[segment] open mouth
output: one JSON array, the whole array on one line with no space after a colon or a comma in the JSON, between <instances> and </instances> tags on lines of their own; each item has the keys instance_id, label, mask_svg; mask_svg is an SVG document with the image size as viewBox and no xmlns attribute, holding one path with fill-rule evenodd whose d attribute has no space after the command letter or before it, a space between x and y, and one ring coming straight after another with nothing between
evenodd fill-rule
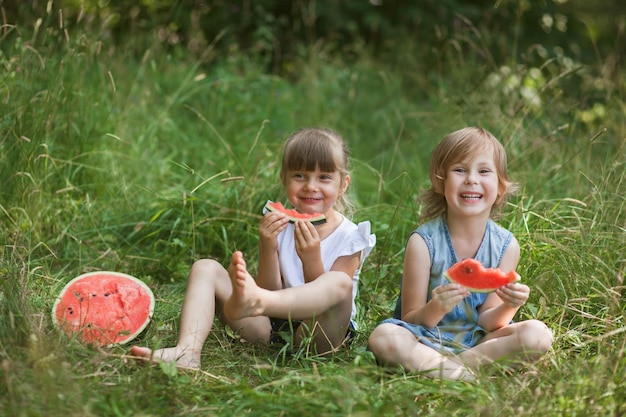
<instances>
[{"instance_id":1,"label":"open mouth","mask_svg":"<svg viewBox=\"0 0 626 417\"><path fill-rule=\"evenodd\" d=\"M481 199L482 197L482 195L481 194L473 193L462 193L461 196L464 200L477 201Z\"/></svg>"},{"instance_id":2,"label":"open mouth","mask_svg":"<svg viewBox=\"0 0 626 417\"><path fill-rule=\"evenodd\" d=\"M298 210L303 213L316 213L320 211L319 205L323 201L321 198L301 197L300 196L298 206Z\"/></svg>"},{"instance_id":3,"label":"open mouth","mask_svg":"<svg viewBox=\"0 0 626 417\"><path fill-rule=\"evenodd\" d=\"M301 201L308 204L313 204L317 203L321 201L321 199L313 198L300 198Z\"/></svg>"}]
</instances>

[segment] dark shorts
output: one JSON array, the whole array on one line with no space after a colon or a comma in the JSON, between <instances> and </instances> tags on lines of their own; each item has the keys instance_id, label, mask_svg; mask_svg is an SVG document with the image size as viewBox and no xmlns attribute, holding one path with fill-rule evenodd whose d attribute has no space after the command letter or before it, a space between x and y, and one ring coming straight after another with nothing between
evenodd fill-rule
<instances>
[{"instance_id":1,"label":"dark shorts","mask_svg":"<svg viewBox=\"0 0 626 417\"><path fill-rule=\"evenodd\" d=\"M302 323L300 320L292 320L276 318L270 318L271 328L272 328L270 336L270 345L274 345L278 344L282 345L292 342L293 336ZM346 333L346 343L349 344L356 335L356 332L351 323Z\"/></svg>"},{"instance_id":2,"label":"dark shorts","mask_svg":"<svg viewBox=\"0 0 626 417\"><path fill-rule=\"evenodd\" d=\"M292 320L276 318L270 318L271 328L270 341L270 345L290 343L294 334L302 323L302 321L296 320Z\"/></svg>"}]
</instances>

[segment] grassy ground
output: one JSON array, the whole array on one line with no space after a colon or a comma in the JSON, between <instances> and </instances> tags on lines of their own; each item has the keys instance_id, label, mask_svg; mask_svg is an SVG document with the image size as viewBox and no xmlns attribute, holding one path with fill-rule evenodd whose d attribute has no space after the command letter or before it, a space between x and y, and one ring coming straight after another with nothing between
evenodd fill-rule
<instances>
[{"instance_id":1,"label":"grassy ground","mask_svg":"<svg viewBox=\"0 0 626 417\"><path fill-rule=\"evenodd\" d=\"M405 62L417 69L410 79L363 56L353 66L319 52L303 58L296 83L261 73L252 58L233 55L208 68L156 44L139 57L89 33L65 34L51 26L36 38L15 29L2 37L0 100L0 222L3 242L0 259L0 414L16 416L305 415L377 416L416 414L449 415L621 415L625 414L626 377L624 305L625 201L626 190L624 73L607 80L599 68L572 68L557 59L545 63L543 81L526 68L514 68L519 85L498 68L486 68L470 57L448 62L439 80L420 77L420 62ZM328 359L245 344L218 325L206 344L201 372L180 371L170 366L142 366L126 357L127 347L95 349L65 338L52 327L50 313L56 295L68 280L86 271L106 269L131 273L149 284L158 298L154 320L137 342L155 347L174 343L187 272L194 259L210 256L223 261L235 250L244 250L255 269L257 223L265 200L281 198L276 159L282 141L295 127L327 124L343 133L353 152L352 196L357 205L354 220L370 219L379 242L363 270L359 296L361 332L351 347ZM539 317L555 332L555 348L538 363L513 374L497 363L484 371L474 384L445 382L378 368L365 346L369 330L389 314L398 291L405 239L416 225L419 208L414 199L427 180L427 159L436 142L451 130L476 123L489 129L503 141L509 153L511 175L523 184L522 192L507 207L500 223L515 232L523 249L519 272L532 289L531 298L517 318ZM591 80L605 87L585 90Z\"/></svg>"}]
</instances>

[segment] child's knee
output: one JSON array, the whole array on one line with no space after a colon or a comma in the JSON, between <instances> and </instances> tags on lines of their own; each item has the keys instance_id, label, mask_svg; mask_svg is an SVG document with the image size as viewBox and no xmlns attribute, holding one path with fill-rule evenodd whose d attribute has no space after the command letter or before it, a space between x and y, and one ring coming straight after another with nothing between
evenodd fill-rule
<instances>
[{"instance_id":1,"label":"child's knee","mask_svg":"<svg viewBox=\"0 0 626 417\"><path fill-rule=\"evenodd\" d=\"M352 300L353 286L352 278L343 272L335 271L326 273L318 279L322 278L328 291L332 291L332 298L338 302L345 300Z\"/></svg>"},{"instance_id":2,"label":"child's knee","mask_svg":"<svg viewBox=\"0 0 626 417\"><path fill-rule=\"evenodd\" d=\"M542 354L547 352L551 348L553 341L553 335L551 330L546 325L546 324L538 320L529 320L521 323L523 323L519 333L519 337L522 343L524 350L531 351Z\"/></svg>"},{"instance_id":3,"label":"child's knee","mask_svg":"<svg viewBox=\"0 0 626 417\"><path fill-rule=\"evenodd\" d=\"M379 325L373 330L368 339L368 347L377 357L384 353L388 354L393 352L396 347L394 341L395 341L394 332L398 326L390 323L384 323Z\"/></svg>"},{"instance_id":4,"label":"child's knee","mask_svg":"<svg viewBox=\"0 0 626 417\"><path fill-rule=\"evenodd\" d=\"M221 271L225 270L224 269L221 264L216 261L212 259L202 259L195 261L191 268L190 273L190 277L199 275L206 276L213 276Z\"/></svg>"},{"instance_id":5,"label":"child's knee","mask_svg":"<svg viewBox=\"0 0 626 417\"><path fill-rule=\"evenodd\" d=\"M351 299L352 297L353 289L353 285L354 285L351 277L346 276L347 278L341 280L341 288L344 295L346 297Z\"/></svg>"}]
</instances>

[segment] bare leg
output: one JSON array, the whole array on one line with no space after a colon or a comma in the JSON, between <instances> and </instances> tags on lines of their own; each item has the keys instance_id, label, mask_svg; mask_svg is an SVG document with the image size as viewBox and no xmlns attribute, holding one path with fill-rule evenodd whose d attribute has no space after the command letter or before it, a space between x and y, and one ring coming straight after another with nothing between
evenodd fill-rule
<instances>
[{"instance_id":1,"label":"bare leg","mask_svg":"<svg viewBox=\"0 0 626 417\"><path fill-rule=\"evenodd\" d=\"M190 271L186 293L182 309L179 338L176 346L152 351L145 347L132 346L131 351L132 355L145 358L161 360L168 362L176 362L178 366L192 368L200 368L202 347L212 328L216 312L221 319L221 313L224 301L229 298L232 292L231 284L227 271L216 261L205 259L195 262ZM268 340L270 332L269 319L260 317L255 319L237 320L224 320L233 330L241 331L242 337L250 341Z\"/></svg>"},{"instance_id":2,"label":"bare leg","mask_svg":"<svg viewBox=\"0 0 626 417\"><path fill-rule=\"evenodd\" d=\"M474 379L473 373L464 365L419 342L413 334L405 328L389 323L384 323L375 328L368 340L369 347L379 362L388 366L402 366L406 371L423 372L428 376L452 380L461 380L470 381Z\"/></svg>"},{"instance_id":3,"label":"bare leg","mask_svg":"<svg viewBox=\"0 0 626 417\"><path fill-rule=\"evenodd\" d=\"M232 295L226 302L224 308L225 316L234 319L238 319L262 315L286 319L301 320L310 320L307 324L311 333L313 333L318 352L326 352L339 346L345 337L350 317L351 310L352 280L345 273L329 271L308 284L275 291L271 291L258 287L254 279L247 270L245 261L241 252L235 252L228 267L233 290ZM299 328L300 340L303 332Z\"/></svg>"},{"instance_id":4,"label":"bare leg","mask_svg":"<svg viewBox=\"0 0 626 417\"><path fill-rule=\"evenodd\" d=\"M460 379L469 380L473 378L470 370L476 370L481 366L503 358L509 360L514 364L535 360L548 351L553 341L552 333L542 321L530 320L507 326L491 333L478 345L461 353L454 358L445 356L419 342L412 333L400 326L393 324L382 324L375 328L369 338L369 346L378 361L386 365L396 366L400 365L411 371L426 371L430 375L447 379Z\"/></svg>"},{"instance_id":5,"label":"bare leg","mask_svg":"<svg viewBox=\"0 0 626 417\"><path fill-rule=\"evenodd\" d=\"M549 350L553 342L552 332L543 322L536 320L529 320L512 324L497 330L489 334L476 346L460 354L459 358L468 366L475 369L482 365L490 363L500 359L510 360L512 364L536 360Z\"/></svg>"}]
</instances>

